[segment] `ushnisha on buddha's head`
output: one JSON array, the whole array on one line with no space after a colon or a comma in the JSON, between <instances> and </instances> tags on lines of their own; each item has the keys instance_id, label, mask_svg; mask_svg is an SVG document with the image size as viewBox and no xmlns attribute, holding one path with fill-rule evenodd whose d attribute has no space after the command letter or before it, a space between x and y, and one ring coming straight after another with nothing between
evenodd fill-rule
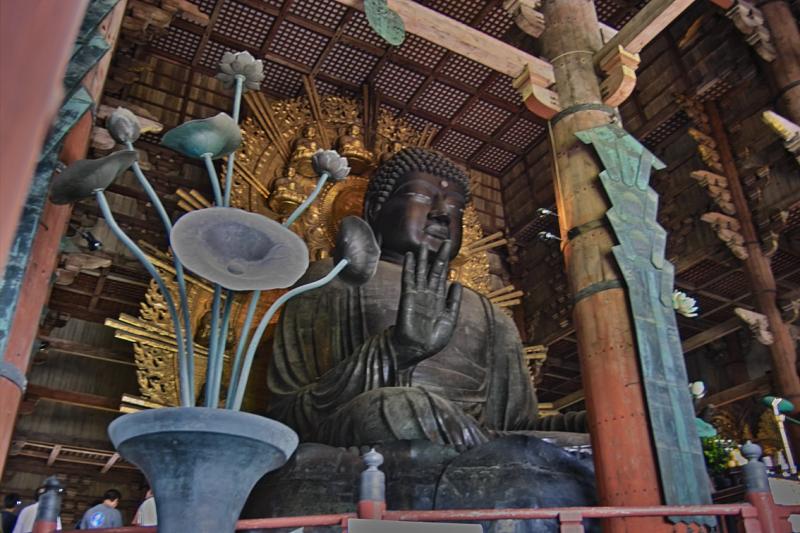
<instances>
[{"instance_id":1,"label":"ushnisha on buddha's head","mask_svg":"<svg viewBox=\"0 0 800 533\"><path fill-rule=\"evenodd\" d=\"M381 245L383 259L401 263L406 252L417 253L421 246L426 246L432 252L436 252L445 240L451 240L451 260L459 253L462 237L462 220L465 205L469 198L469 179L465 173L444 157L432 151L414 147L401 150L377 169L371 180L365 197L364 214Z\"/></svg>"}]
</instances>

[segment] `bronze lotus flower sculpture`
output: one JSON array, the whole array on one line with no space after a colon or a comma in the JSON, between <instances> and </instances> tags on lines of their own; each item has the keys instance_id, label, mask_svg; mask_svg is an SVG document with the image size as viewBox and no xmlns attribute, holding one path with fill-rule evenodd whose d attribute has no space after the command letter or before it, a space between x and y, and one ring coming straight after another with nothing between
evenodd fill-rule
<instances>
[{"instance_id":1,"label":"bronze lotus flower sculpture","mask_svg":"<svg viewBox=\"0 0 800 533\"><path fill-rule=\"evenodd\" d=\"M266 290L289 287L301 277L308 267L308 250L303 240L281 224L261 215L234 208L215 207L190 212L180 218L175 224L170 235L172 248L184 266L201 276L230 290Z\"/></svg>"},{"instance_id":2,"label":"bronze lotus flower sculpture","mask_svg":"<svg viewBox=\"0 0 800 533\"><path fill-rule=\"evenodd\" d=\"M223 56L219 66L221 71L215 77L221 81L226 88L234 87L237 75L243 77L243 88L249 90L259 90L261 83L265 77L263 70L263 62L254 58L248 51L238 52L239 53L226 52Z\"/></svg>"},{"instance_id":3,"label":"bronze lotus flower sculpture","mask_svg":"<svg viewBox=\"0 0 800 533\"><path fill-rule=\"evenodd\" d=\"M336 181L340 181L344 179L350 174L350 170L347 159L341 156L334 150L318 150L312 157L312 166L314 170L319 176L326 172L328 173L330 178Z\"/></svg>"},{"instance_id":4,"label":"bronze lotus flower sculpture","mask_svg":"<svg viewBox=\"0 0 800 533\"><path fill-rule=\"evenodd\" d=\"M107 129L114 140L121 144L133 143L139 138L141 131L141 126L138 119L135 114L126 108L118 107L108 118L106 122Z\"/></svg>"},{"instance_id":5,"label":"bronze lotus flower sculpture","mask_svg":"<svg viewBox=\"0 0 800 533\"><path fill-rule=\"evenodd\" d=\"M186 156L194 158L201 158L207 154L213 159L216 159L234 152L242 143L241 131L236 121L225 113L219 113L213 117L189 121L167 132L161 140L161 144Z\"/></svg>"},{"instance_id":6,"label":"bronze lotus flower sculpture","mask_svg":"<svg viewBox=\"0 0 800 533\"><path fill-rule=\"evenodd\" d=\"M342 280L353 285L361 285L369 281L374 275L377 269L380 257L380 248L372 230L368 223L360 217L348 216L342 220L333 254L334 262L337 263L344 258L349 262L339 275Z\"/></svg>"},{"instance_id":7,"label":"bronze lotus flower sculpture","mask_svg":"<svg viewBox=\"0 0 800 533\"><path fill-rule=\"evenodd\" d=\"M130 150L122 150L96 160L81 160L72 164L53 179L50 194L50 201L55 204L69 204L90 196L97 191L103 191L110 185L137 160L138 155L136 151Z\"/></svg>"}]
</instances>

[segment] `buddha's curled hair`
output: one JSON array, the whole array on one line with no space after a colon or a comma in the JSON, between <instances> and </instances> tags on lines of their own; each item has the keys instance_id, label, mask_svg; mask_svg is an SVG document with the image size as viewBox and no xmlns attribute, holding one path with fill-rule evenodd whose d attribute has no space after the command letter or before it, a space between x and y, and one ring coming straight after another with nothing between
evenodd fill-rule
<instances>
[{"instance_id":1,"label":"buddha's curled hair","mask_svg":"<svg viewBox=\"0 0 800 533\"><path fill-rule=\"evenodd\" d=\"M416 147L409 147L400 151L378 168L369 183L365 198L366 202L379 207L387 200L394 190L400 178L415 171L423 172L431 174L449 182L456 183L462 188L465 198L465 202L469 202L469 178L465 173L446 158L433 151Z\"/></svg>"}]
</instances>

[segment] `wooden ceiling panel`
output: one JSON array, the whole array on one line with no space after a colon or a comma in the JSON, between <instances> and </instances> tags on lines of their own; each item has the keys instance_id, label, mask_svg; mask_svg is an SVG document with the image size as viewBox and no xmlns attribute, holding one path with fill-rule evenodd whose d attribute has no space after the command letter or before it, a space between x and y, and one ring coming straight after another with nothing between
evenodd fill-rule
<instances>
[{"instance_id":1,"label":"wooden ceiling panel","mask_svg":"<svg viewBox=\"0 0 800 533\"><path fill-rule=\"evenodd\" d=\"M409 33L402 45L394 50L395 53L428 69L434 69L446 54L447 50L426 40Z\"/></svg>"},{"instance_id":2,"label":"wooden ceiling panel","mask_svg":"<svg viewBox=\"0 0 800 533\"><path fill-rule=\"evenodd\" d=\"M486 0L424 0L419 3L444 14L454 19L468 24L479 14L481 10L486 4Z\"/></svg>"},{"instance_id":3,"label":"wooden ceiling panel","mask_svg":"<svg viewBox=\"0 0 800 533\"><path fill-rule=\"evenodd\" d=\"M478 23L477 28L487 34L499 39L503 39L508 33L511 28L514 24L513 20L506 10L500 6L496 6L491 9L482 20Z\"/></svg>"},{"instance_id":4,"label":"wooden ceiling panel","mask_svg":"<svg viewBox=\"0 0 800 533\"><path fill-rule=\"evenodd\" d=\"M199 10L208 15L212 13L215 6L218 0L188 0L192 3L198 6ZM185 20L189 20L191 19L182 13L178 15Z\"/></svg>"},{"instance_id":5,"label":"wooden ceiling panel","mask_svg":"<svg viewBox=\"0 0 800 533\"><path fill-rule=\"evenodd\" d=\"M163 36L153 41L150 45L151 48L165 52L170 55L188 62L192 62L201 40L201 36L175 26L170 26L168 32Z\"/></svg>"},{"instance_id":6,"label":"wooden ceiling panel","mask_svg":"<svg viewBox=\"0 0 800 533\"><path fill-rule=\"evenodd\" d=\"M487 67L468 58L454 54L450 54L444 64L437 72L443 75L458 81L474 89L478 89L487 79L491 75L493 71Z\"/></svg>"},{"instance_id":7,"label":"wooden ceiling panel","mask_svg":"<svg viewBox=\"0 0 800 533\"><path fill-rule=\"evenodd\" d=\"M231 47L210 39L204 48L198 64L216 71L221 60L225 52L230 52L235 53L239 51Z\"/></svg>"},{"instance_id":8,"label":"wooden ceiling panel","mask_svg":"<svg viewBox=\"0 0 800 533\"><path fill-rule=\"evenodd\" d=\"M718 294L726 298L735 298L749 292L749 284L743 272L737 270L732 272L721 278L703 287L704 290L716 294Z\"/></svg>"},{"instance_id":9,"label":"wooden ceiling panel","mask_svg":"<svg viewBox=\"0 0 800 533\"><path fill-rule=\"evenodd\" d=\"M261 48L272 25L275 21L275 17L249 6L228 0L222 7L213 30L222 35L231 38L255 48Z\"/></svg>"},{"instance_id":10,"label":"wooden ceiling panel","mask_svg":"<svg viewBox=\"0 0 800 533\"><path fill-rule=\"evenodd\" d=\"M357 40L379 48L385 48L387 44L369 25L365 15L362 11L357 10L345 26L344 33L347 36Z\"/></svg>"},{"instance_id":11,"label":"wooden ceiling panel","mask_svg":"<svg viewBox=\"0 0 800 533\"><path fill-rule=\"evenodd\" d=\"M411 70L392 62L387 62L382 67L375 80L375 86L382 96L387 96L405 104L408 103L411 98L421 86L426 78L424 75Z\"/></svg>"},{"instance_id":12,"label":"wooden ceiling panel","mask_svg":"<svg viewBox=\"0 0 800 533\"><path fill-rule=\"evenodd\" d=\"M447 130L434 141L433 147L456 158L467 161L476 153L483 143L477 139L454 130Z\"/></svg>"},{"instance_id":13,"label":"wooden ceiling panel","mask_svg":"<svg viewBox=\"0 0 800 533\"><path fill-rule=\"evenodd\" d=\"M416 129L420 131L427 129L434 132L433 135L435 135L442 129L441 125L421 117L415 114L411 113L407 113L402 116L403 120L404 119Z\"/></svg>"},{"instance_id":14,"label":"wooden ceiling panel","mask_svg":"<svg viewBox=\"0 0 800 533\"><path fill-rule=\"evenodd\" d=\"M471 107L459 116L455 123L469 128L485 135L492 136L512 116L511 112L483 100L477 100Z\"/></svg>"},{"instance_id":15,"label":"wooden ceiling panel","mask_svg":"<svg viewBox=\"0 0 800 533\"><path fill-rule=\"evenodd\" d=\"M347 8L334 0L294 0L290 8L290 12L295 15L320 25L330 28L337 28L347 11Z\"/></svg>"},{"instance_id":16,"label":"wooden ceiling panel","mask_svg":"<svg viewBox=\"0 0 800 533\"><path fill-rule=\"evenodd\" d=\"M704 259L691 267L677 274L676 278L678 282L692 284L696 289L715 279L727 271L727 267L717 262L708 259Z\"/></svg>"},{"instance_id":17,"label":"wooden ceiling panel","mask_svg":"<svg viewBox=\"0 0 800 533\"><path fill-rule=\"evenodd\" d=\"M450 120L461 108L469 98L469 94L456 88L441 82L435 81L426 87L416 100L414 106L419 109L429 112L446 121Z\"/></svg>"},{"instance_id":18,"label":"wooden ceiling panel","mask_svg":"<svg viewBox=\"0 0 800 533\"><path fill-rule=\"evenodd\" d=\"M538 142L545 133L546 129L545 126L526 118L520 117L499 136L499 140L513 147L521 152L526 151L534 142Z\"/></svg>"},{"instance_id":19,"label":"wooden ceiling panel","mask_svg":"<svg viewBox=\"0 0 800 533\"><path fill-rule=\"evenodd\" d=\"M306 66L310 69L315 65L330 40L328 37L288 21L283 21L278 29L276 36L272 39L268 49L276 54Z\"/></svg>"},{"instance_id":20,"label":"wooden ceiling panel","mask_svg":"<svg viewBox=\"0 0 800 533\"><path fill-rule=\"evenodd\" d=\"M488 93L508 103L518 107L523 105L521 95L513 88L511 76L499 75L486 89Z\"/></svg>"},{"instance_id":21,"label":"wooden ceiling panel","mask_svg":"<svg viewBox=\"0 0 800 533\"><path fill-rule=\"evenodd\" d=\"M788 274L800 268L800 259L796 256L778 249L771 258L771 268L776 278L779 278Z\"/></svg>"},{"instance_id":22,"label":"wooden ceiling panel","mask_svg":"<svg viewBox=\"0 0 800 533\"><path fill-rule=\"evenodd\" d=\"M262 88L267 92L283 97L292 98L298 96L301 92L303 88L302 78L300 73L292 69L265 59L264 62L264 68L265 78L262 84Z\"/></svg>"},{"instance_id":23,"label":"wooden ceiling panel","mask_svg":"<svg viewBox=\"0 0 800 533\"><path fill-rule=\"evenodd\" d=\"M642 140L642 143L651 150L679 130L687 127L689 120L687 115L682 111L678 111L648 133Z\"/></svg>"},{"instance_id":24,"label":"wooden ceiling panel","mask_svg":"<svg viewBox=\"0 0 800 533\"><path fill-rule=\"evenodd\" d=\"M363 84L378 60L377 57L362 50L340 43L336 43L333 48L325 58L321 70L321 72L334 78L348 82L357 86Z\"/></svg>"},{"instance_id":25,"label":"wooden ceiling panel","mask_svg":"<svg viewBox=\"0 0 800 533\"><path fill-rule=\"evenodd\" d=\"M473 164L481 168L486 169L496 174L501 174L517 159L518 155L514 153L502 149L495 146L488 146L478 154L471 162Z\"/></svg>"}]
</instances>

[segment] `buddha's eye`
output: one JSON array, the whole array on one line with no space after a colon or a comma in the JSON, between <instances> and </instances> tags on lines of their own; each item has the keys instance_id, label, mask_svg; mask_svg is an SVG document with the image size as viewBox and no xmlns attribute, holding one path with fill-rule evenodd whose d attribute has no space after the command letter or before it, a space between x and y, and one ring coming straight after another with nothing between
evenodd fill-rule
<instances>
[{"instance_id":1,"label":"buddha's eye","mask_svg":"<svg viewBox=\"0 0 800 533\"><path fill-rule=\"evenodd\" d=\"M422 203L430 204L432 202L432 198L428 195L423 193L412 192L408 192L403 195Z\"/></svg>"}]
</instances>

